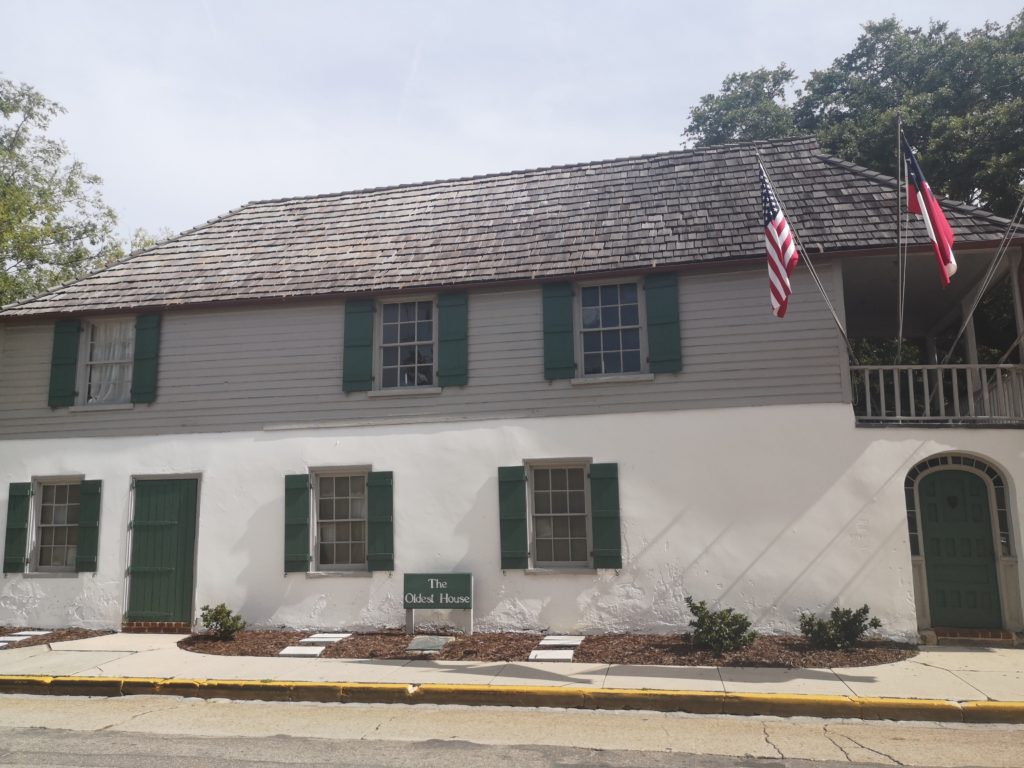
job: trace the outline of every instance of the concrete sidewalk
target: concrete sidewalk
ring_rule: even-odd
[[[841,669],[800,669],[648,666],[537,662],[485,662],[321,659],[214,656],[183,651],[175,645],[182,635],[115,634],[68,642],[0,651],[0,692],[118,695],[148,693],[277,700],[360,701],[649,709],[728,714],[768,714],[982,722],[1024,722],[1024,648],[924,647],[916,658],[889,665]]]

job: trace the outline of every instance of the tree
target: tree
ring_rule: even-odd
[[[949,29],[945,23],[933,22],[927,29],[904,26],[894,18],[869,23],[851,51],[835,59],[828,68],[811,73],[791,106],[782,98],[790,70],[784,66],[731,75],[724,81],[720,93],[706,95],[690,112],[690,123],[683,134],[698,146],[758,138],[779,138],[799,133],[813,133],[826,151],[878,171],[895,175],[897,113],[901,116],[908,138],[921,152],[932,187],[949,196],[976,204],[1005,216],[1012,215],[1024,189],[1024,11],[1004,26],[991,22],[965,33]]]
[[[47,99],[30,86],[0,78],[0,268],[0,306],[4,305],[113,262],[124,254],[115,234],[116,214],[103,202],[100,192],[101,178],[87,172],[82,163],[71,156],[64,142],[45,136],[52,119],[65,111],[60,105]]]
[[[154,246],[160,242],[175,236],[177,234],[171,229],[166,227],[162,227],[155,232],[151,232],[142,227],[138,227],[132,233],[129,245],[131,252],[147,249]]]

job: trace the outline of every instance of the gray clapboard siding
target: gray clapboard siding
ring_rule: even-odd
[[[0,428],[1,438],[179,433],[261,429],[269,425],[521,417],[844,401],[842,347],[825,307],[807,280],[798,281],[788,316],[780,322],[769,314],[764,269],[684,273],[679,274],[683,373],[657,376],[654,381],[575,387],[567,381],[544,381],[539,287],[475,292],[469,302],[469,385],[435,395],[377,398],[341,392],[343,305],[340,301],[268,304],[243,308],[168,311],[164,314],[158,395],[155,404],[124,410],[84,411],[49,410],[46,399],[53,329],[49,320],[5,323],[0,371]],[[820,268],[823,280],[841,295],[838,273],[827,265]]]

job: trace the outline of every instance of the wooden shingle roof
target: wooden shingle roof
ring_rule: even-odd
[[[812,137],[671,152],[621,159],[317,196],[253,202],[77,281],[2,309],[0,317],[97,312],[229,302],[372,293],[549,278],[624,270],[634,271],[713,261],[764,257],[756,152],[760,153],[792,224],[811,253],[894,247],[896,235],[896,180],[820,153]],[[944,206],[959,243],[998,240],[1007,222],[965,204],[946,202]],[[918,245],[928,244],[922,224],[914,228]]]

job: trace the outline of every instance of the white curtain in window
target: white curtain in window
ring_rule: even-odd
[[[93,326],[90,362],[89,401],[97,403],[110,403],[127,402],[130,398],[131,361],[133,353],[134,339],[134,327],[131,320],[119,322],[103,323]]]

